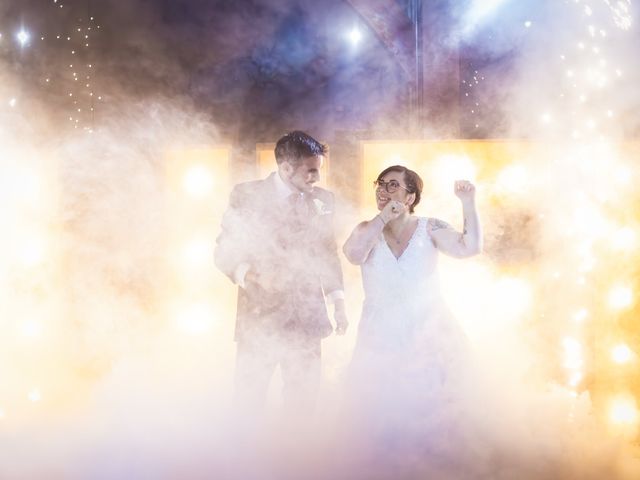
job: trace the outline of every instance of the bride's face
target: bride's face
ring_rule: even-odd
[[[399,201],[409,207],[414,196],[408,192],[404,179],[404,173],[400,172],[390,171],[381,178],[376,187],[376,198],[378,210],[382,210],[387,204],[391,200]]]

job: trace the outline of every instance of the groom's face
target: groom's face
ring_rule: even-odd
[[[287,163],[285,166],[286,170],[285,175],[290,187],[291,187],[301,192],[309,193],[313,191],[314,185],[320,178],[320,171],[324,158],[322,155],[305,157],[299,164],[295,165]]]

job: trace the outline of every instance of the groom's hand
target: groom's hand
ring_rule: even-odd
[[[338,335],[344,335],[348,327],[349,323],[346,316],[344,300],[340,299],[335,301],[334,308],[334,320],[336,325],[335,332]]]

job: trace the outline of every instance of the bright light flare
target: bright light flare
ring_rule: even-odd
[[[209,267],[213,264],[213,246],[211,241],[205,238],[195,238],[187,243],[183,248],[182,255],[184,261],[187,267],[194,269],[194,268]]]
[[[568,383],[570,387],[574,388],[578,386],[583,379],[584,375],[582,372],[578,371],[572,373],[569,379]]]
[[[530,309],[532,302],[533,295],[531,289],[531,285],[524,280],[513,277],[505,277],[496,282],[496,294],[495,298],[500,299],[501,307],[506,310],[507,314],[516,317],[521,315]]]
[[[435,185],[445,188],[448,191],[452,191],[455,180],[467,180],[475,182],[477,173],[477,170],[473,162],[468,156],[458,155],[443,155],[436,160],[432,172],[432,177]]]
[[[588,310],[584,308],[581,308],[573,314],[573,320],[579,323],[583,322],[588,316],[589,314]]]
[[[583,366],[584,362],[582,354],[582,345],[579,341],[574,338],[569,337],[565,337],[562,342],[564,353],[564,367],[568,369],[573,370],[579,369]]]
[[[607,219],[598,211],[585,205],[577,208],[573,213],[572,223],[571,224],[577,233],[581,233],[585,235],[591,234],[594,238],[594,232],[604,232],[607,225]]]
[[[43,332],[43,326],[41,322],[34,320],[25,320],[20,326],[20,331],[23,336],[31,339],[35,339],[41,337]]]
[[[500,171],[496,180],[496,187],[501,191],[509,193],[523,193],[529,182],[529,173],[523,165],[515,165],[509,166]]]
[[[616,168],[612,173],[613,180],[619,184],[623,185],[627,185],[631,183],[632,177],[632,173],[631,169],[626,166],[622,165]]]
[[[632,359],[633,355],[632,351],[626,344],[622,343],[622,344],[615,345],[611,351],[611,357],[614,362],[618,364],[623,364],[627,363]]]
[[[465,29],[468,33],[472,30],[480,25],[480,23],[489,18],[492,14],[496,12],[498,8],[509,0],[474,0],[467,12],[465,19]]]
[[[205,302],[195,303],[187,306],[177,314],[176,320],[178,329],[183,332],[194,336],[209,333],[213,327],[215,320],[215,311],[212,305]]]
[[[361,42],[362,38],[362,34],[358,27],[353,27],[349,32],[347,35],[347,38],[351,44],[355,47]]]
[[[183,178],[183,186],[185,190],[190,196],[198,198],[206,197],[211,194],[214,188],[214,177],[210,169],[203,165],[194,165],[188,169]]]
[[[610,420],[614,425],[621,425],[625,426],[636,425],[638,422],[638,412],[635,399],[630,395],[620,395],[611,400],[609,412]]]
[[[22,29],[16,34],[16,38],[19,43],[20,43],[21,47],[23,47],[29,42],[30,38],[30,34],[26,30]]]
[[[41,199],[45,189],[44,180],[41,175],[33,169],[25,168],[16,168],[10,172],[10,175],[0,178],[0,188],[4,194],[9,196],[11,199],[22,203],[34,205],[41,203]],[[6,156],[10,156],[13,152],[9,152]],[[5,153],[0,151],[0,157]]]
[[[22,245],[19,256],[21,262],[23,266],[28,268],[35,267],[42,264],[45,261],[46,247],[45,243],[42,239],[34,238],[29,240],[28,240]]]
[[[35,403],[39,402],[42,398],[41,391],[37,388],[33,388],[28,394],[27,399],[33,403]]]
[[[631,288],[627,286],[622,285],[618,285],[611,288],[608,297],[608,302],[610,307],[615,310],[622,310],[628,308],[632,305],[633,301],[633,292]]]
[[[621,251],[630,251],[636,246],[637,242],[637,235],[634,229],[627,227],[623,227],[616,231],[613,235],[611,244],[614,249]]]

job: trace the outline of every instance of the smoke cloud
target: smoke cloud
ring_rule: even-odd
[[[462,54],[485,60],[480,71],[461,71],[462,128],[474,136],[521,138],[544,142],[503,175],[478,187],[487,247],[485,256],[466,262],[442,261],[444,294],[472,344],[479,370],[456,406],[435,405],[434,418],[416,420],[412,434],[434,433],[432,444],[408,445],[402,435],[372,442],[358,415],[345,406],[349,363],[357,332],[361,296],[359,270],[344,263],[350,328],[347,337],[331,336],[323,342],[323,382],[316,416],[296,424],[279,408],[281,379],[275,374],[264,419],[256,423],[232,415],[234,355],[232,287],[218,272],[211,316],[196,336],[176,320],[172,238],[183,233],[169,213],[173,199],[167,180],[168,152],[226,143],[237,149],[276,139],[284,131],[298,127],[329,141],[340,138],[338,130],[379,131],[406,138],[406,81],[366,27],[360,53],[345,48],[343,32],[359,19],[343,1],[320,7],[309,2],[93,2],[95,20],[92,24],[81,1],[45,9],[37,2],[0,6],[0,180],[1,211],[0,346],[0,477],[7,478],[359,478],[637,478],[638,470],[630,437],[612,431],[586,388],[569,388],[561,362],[564,336],[580,340],[584,331],[569,322],[592,298],[633,277],[633,251],[611,234],[638,224],[627,211],[636,199],[634,154],[612,142],[632,138],[638,133],[636,31],[609,2],[524,3],[505,2],[471,30],[460,5],[451,5],[451,33],[442,44],[460,45]],[[93,64],[89,87],[77,86],[68,64],[72,48],[58,46],[57,39],[76,28],[79,17],[95,43],[82,57],[82,65]],[[340,191],[337,229],[339,246],[363,216],[350,191]],[[460,216],[454,198],[426,197],[423,211],[452,222]],[[234,160],[230,179],[255,177],[251,156]],[[33,30],[30,47],[17,48],[12,33],[21,20]],[[230,185],[223,185],[210,208],[218,213],[209,222],[218,229]],[[603,307],[583,314],[590,318],[612,315]],[[439,118],[431,118],[425,130],[442,131]],[[81,47],[81,38],[71,37],[70,44]]]

